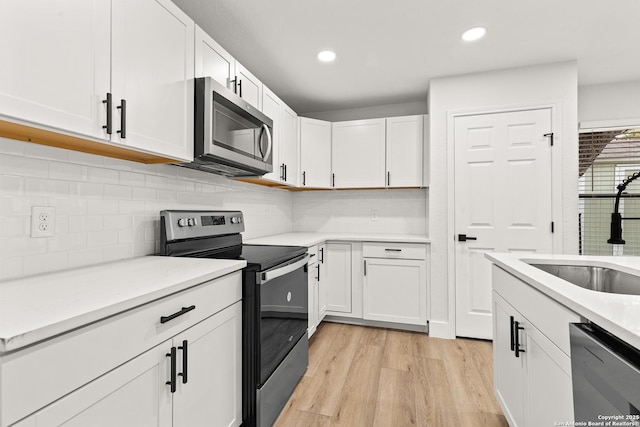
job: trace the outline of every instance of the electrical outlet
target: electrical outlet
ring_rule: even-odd
[[[35,238],[44,237],[53,237],[55,232],[55,207],[43,207],[33,206],[31,213],[31,237]]]

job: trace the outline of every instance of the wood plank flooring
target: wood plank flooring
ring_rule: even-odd
[[[309,367],[277,421],[275,427],[335,427],[403,427],[408,426],[431,427],[460,426],[507,427],[507,423],[493,395],[492,346],[490,342],[465,339],[448,340],[431,338],[422,333],[417,333],[323,322],[310,341]]]

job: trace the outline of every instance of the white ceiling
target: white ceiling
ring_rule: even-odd
[[[172,0],[219,43],[298,113],[304,113],[420,101],[425,101],[430,78],[577,59],[580,85],[640,80],[640,0],[314,0]],[[487,37],[477,42],[461,42],[460,35],[464,30],[477,25],[488,27]],[[334,49],[339,57],[332,65],[319,63],[315,55],[322,49]]]

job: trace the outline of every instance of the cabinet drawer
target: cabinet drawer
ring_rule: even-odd
[[[52,402],[188,328],[240,300],[242,296],[242,277],[240,271],[199,285],[94,323],[24,349],[5,355],[0,360],[0,399],[1,427],[6,426]],[[159,318],[176,313],[194,304],[194,309],[163,323]]]
[[[426,260],[426,245],[418,243],[394,243],[372,242],[372,243],[363,243],[363,257],[368,258],[392,258],[405,259]]]
[[[580,316],[509,273],[494,265],[492,269],[494,291],[507,301],[545,336],[567,355],[570,355],[569,323],[581,322]]]

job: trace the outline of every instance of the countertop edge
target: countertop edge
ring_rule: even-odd
[[[267,245],[274,244],[289,244],[309,247],[329,241],[346,241],[371,242],[419,243],[430,244],[431,240],[426,235],[398,234],[357,233],[328,232],[292,232],[260,237],[246,240],[244,243],[249,244]]]
[[[640,324],[636,325],[634,330],[614,318],[620,313],[607,313],[606,303],[610,301],[622,305],[635,305],[640,304],[640,296],[630,295],[605,294],[581,288],[534,267],[528,264],[525,260],[535,260],[555,262],[564,262],[569,261],[582,264],[596,264],[614,267],[640,276],[640,270],[625,265],[621,265],[616,261],[626,258],[610,257],[588,257],[576,255],[508,254],[486,253],[485,257],[504,270],[581,316],[607,330],[614,335],[640,350]]]

